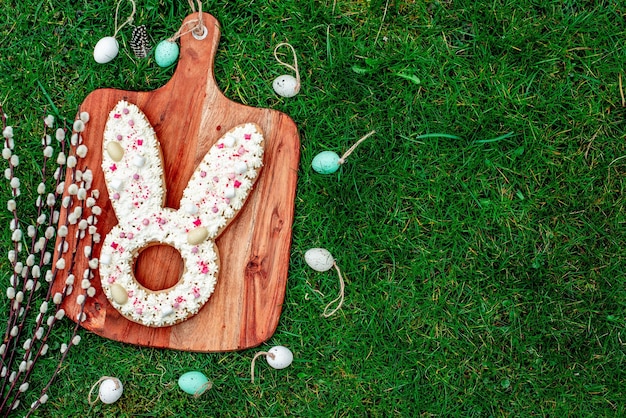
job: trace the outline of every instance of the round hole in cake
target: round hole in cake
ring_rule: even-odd
[[[181,279],[184,269],[184,265],[183,260],[178,250],[171,246],[164,244],[156,244],[147,247],[140,251],[134,262],[133,271],[135,278],[139,284],[148,289],[154,291],[159,291],[168,289],[176,285]]]

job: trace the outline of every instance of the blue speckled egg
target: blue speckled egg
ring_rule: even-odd
[[[340,158],[335,152],[331,151],[323,151],[314,157],[312,164],[312,169],[321,174],[331,174],[337,171],[340,165],[339,162]]]
[[[179,54],[179,48],[177,43],[168,41],[169,40],[163,40],[156,46],[154,55],[156,63],[161,67],[167,67],[175,63],[178,58]]]
[[[198,371],[192,371],[184,373],[179,379],[178,382],[179,387],[185,392],[189,394],[198,396],[207,390],[211,388],[212,384],[204,374]]]

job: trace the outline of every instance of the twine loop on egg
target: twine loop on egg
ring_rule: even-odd
[[[345,284],[344,279],[340,270],[337,264],[333,260],[333,266],[336,270],[338,272],[340,288],[338,297],[333,300],[327,304],[324,310],[322,315],[327,318],[331,316],[339,310],[342,306],[344,301],[345,289]],[[339,302],[335,308],[330,311],[329,310],[334,303]]]
[[[213,384],[212,381],[208,380],[202,386],[201,385],[192,396],[195,398],[198,398],[203,394],[212,388]]]
[[[364,141],[371,136],[377,132],[373,130],[361,138],[354,144],[342,155],[337,162],[337,164],[342,165],[350,154]]]
[[[135,0],[129,0],[132,6],[132,11],[129,17],[122,24],[118,26],[118,20],[119,8],[123,0],[119,0],[116,7],[114,22],[115,26],[115,31],[113,35],[114,38],[117,34],[125,25],[130,24],[133,22],[136,11],[136,5],[134,1]]]
[[[204,39],[208,33],[208,31],[204,23],[202,15],[202,3],[200,0],[196,0],[198,5],[197,11],[193,0],[187,0],[192,10],[192,14],[198,12],[198,18],[190,20],[184,23],[173,36],[166,40],[170,42],[175,42],[176,40],[191,32],[195,39],[200,40]]]
[[[275,47],[273,52],[274,56],[278,63],[290,69],[295,72],[296,84],[296,90],[300,90],[300,72],[299,74],[297,55],[294,47],[288,43],[284,42],[279,44]],[[294,65],[289,64],[283,61],[279,58],[277,54],[277,50],[282,46],[286,46],[290,48],[292,52]]]
[[[274,360],[275,356],[274,354],[269,352],[262,351],[257,353],[256,353],[252,360],[251,365],[251,383],[254,383],[255,377],[255,362],[257,358],[263,355],[264,355],[268,356]]]
[[[119,384],[119,380],[113,377],[107,376],[102,376],[91,388],[88,395],[88,402],[90,406],[94,406],[100,398],[100,394],[98,392],[98,395],[95,400],[92,401],[92,395],[95,388],[104,381],[108,379],[112,379],[115,383],[116,389],[120,388]]]

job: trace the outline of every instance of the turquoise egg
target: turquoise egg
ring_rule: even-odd
[[[179,387],[185,392],[191,395],[195,395],[197,396],[203,393],[207,390],[211,388],[212,384],[204,374],[200,372],[196,371],[185,372],[179,379],[178,382]]]
[[[175,63],[178,58],[179,54],[179,48],[177,43],[168,41],[169,40],[163,40],[156,46],[154,55],[156,63],[161,67],[167,67]]]
[[[314,157],[312,164],[312,169],[321,174],[331,174],[337,171],[340,165],[339,162],[340,158],[335,152],[329,151],[323,151]]]
[[[313,158],[311,165],[315,171],[321,174],[331,174],[338,170],[340,165],[339,162],[339,157],[336,152],[328,151],[322,151]]]

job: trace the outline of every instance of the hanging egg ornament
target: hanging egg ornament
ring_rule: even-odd
[[[293,354],[287,347],[283,346],[276,346],[271,348],[266,356],[266,360],[271,367],[278,370],[283,369],[291,365],[293,361]]]
[[[311,248],[305,252],[304,258],[306,263],[314,270],[320,272],[324,272],[329,270],[334,266],[335,261],[331,253],[327,250],[323,248]]]
[[[179,54],[179,48],[177,42],[172,42],[168,40],[163,40],[157,44],[154,54],[155,60],[158,65],[163,68],[167,67],[173,64],[177,61]]]
[[[119,400],[123,392],[123,386],[121,382],[118,378],[111,377],[107,378],[100,383],[99,390],[98,394],[101,401],[106,404],[111,404]]]
[[[323,151],[314,157],[312,161],[312,166],[313,170],[321,174],[331,174],[335,172],[339,169],[340,165],[340,159],[339,155],[332,151]]]
[[[98,41],[94,48],[93,55],[96,62],[100,64],[104,64],[109,62],[113,60],[118,54],[119,50],[119,43],[114,37],[110,36],[102,38]]]
[[[203,393],[211,388],[212,384],[206,376],[202,373],[198,371],[192,371],[184,373],[178,380],[178,384],[181,389],[182,390],[190,395],[199,396]]]
[[[294,76],[290,75],[281,75],[274,80],[272,85],[274,90],[279,96],[288,98],[293,97],[298,94],[300,88],[300,84]]]

